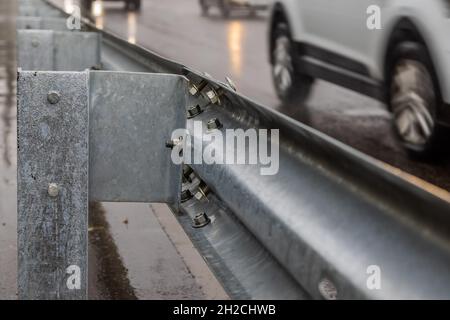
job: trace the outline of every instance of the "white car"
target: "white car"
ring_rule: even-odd
[[[408,150],[417,155],[429,155],[438,149],[438,141],[445,136],[450,123],[450,0],[281,0],[274,3],[271,14],[269,38],[270,58],[275,89],[280,99],[287,104],[303,102],[307,97],[314,79],[319,78],[372,97],[387,103],[393,115],[394,123],[400,138]]]

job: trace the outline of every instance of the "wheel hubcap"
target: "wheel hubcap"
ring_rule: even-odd
[[[391,102],[396,128],[402,139],[407,143],[418,148],[423,147],[429,140],[432,136],[435,124],[432,112],[434,108],[436,98],[431,77],[425,66],[418,61],[410,60],[402,60],[397,65],[394,71],[394,75],[391,90]]]
[[[293,68],[292,59],[290,53],[290,41],[288,37],[284,36],[277,39],[275,44],[273,72],[276,84],[280,91],[284,93],[291,87],[292,83],[292,76]]]

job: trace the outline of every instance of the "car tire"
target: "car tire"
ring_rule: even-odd
[[[128,0],[125,2],[125,6],[126,10],[133,11],[139,11],[141,7],[141,0]]]
[[[207,0],[199,0],[199,3],[201,8],[201,12],[202,16],[207,16],[209,12],[209,7],[207,3]]]
[[[219,5],[219,7],[222,17],[226,19],[227,18],[229,18],[231,9],[230,6],[230,5],[228,0],[220,0]]]
[[[271,72],[276,94],[284,105],[297,105],[303,103],[308,97],[311,91],[314,80],[313,78],[301,72],[294,59],[294,46],[287,23],[281,22],[276,24],[272,32],[272,40],[273,42],[271,56],[272,54],[272,68]]]
[[[94,0],[85,0],[84,3],[85,5],[85,9],[90,13],[92,12],[92,8]]]
[[[430,56],[425,46],[419,43],[409,41],[398,44],[393,51],[390,61],[387,88],[389,108],[393,116],[393,122],[395,130],[400,140],[411,156],[424,158],[428,158],[435,155],[438,150],[441,129],[437,123],[437,111],[442,102],[439,84]]]
[[[136,11],[140,11],[141,7],[141,0],[134,0],[134,8]]]

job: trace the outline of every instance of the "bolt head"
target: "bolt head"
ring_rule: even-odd
[[[199,105],[195,105],[197,106],[194,106],[188,109],[188,118],[191,118],[196,116],[201,113],[203,112],[201,111],[203,111]]]
[[[215,104],[219,102],[219,99],[217,93],[213,90],[209,90],[206,94],[207,98],[211,101],[211,103]]]
[[[212,118],[214,119],[210,119],[207,123],[207,126],[208,130],[212,130],[221,128],[222,126],[222,125],[218,119],[216,118]]]
[[[39,46],[39,41],[37,39],[33,39],[31,43],[33,48],[34,46],[35,48]]]
[[[50,104],[57,104],[60,100],[60,94],[56,91],[50,91],[47,96],[47,99]]]
[[[203,212],[198,214],[194,217],[192,226],[195,228],[200,228],[205,226],[210,223],[210,220],[206,213]]]
[[[199,93],[197,86],[193,85],[191,85],[189,89],[189,93],[193,96],[197,95],[198,91]]]
[[[50,183],[48,186],[48,195],[51,197],[57,197],[59,193],[59,188],[57,184],[55,183]]]
[[[183,203],[187,201],[193,197],[193,196],[189,189],[186,189],[182,191],[181,196],[181,202]]]

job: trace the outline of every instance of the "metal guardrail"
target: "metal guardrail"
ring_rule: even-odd
[[[133,45],[106,31],[97,29],[85,19],[84,29],[101,35],[101,61],[103,69],[113,71],[173,73],[188,79],[189,96],[181,86],[174,94],[182,92],[188,102],[173,113],[185,116],[185,107],[200,105],[202,112],[187,121],[187,128],[196,142],[205,143],[193,130],[194,121],[201,121],[205,129],[210,119],[219,119],[223,126],[221,130],[239,128],[280,129],[279,147],[280,151],[279,171],[276,176],[260,176],[261,165],[216,165],[198,164],[184,168],[180,211],[176,201],[169,201],[181,224],[233,298],[344,299],[450,298],[450,203],[388,172],[382,164],[328,137],[269,108],[260,105],[236,93],[230,85],[218,82],[203,74],[166,59],[141,47]],[[23,161],[30,153],[20,143],[19,170],[26,179],[19,183],[19,198],[28,199],[19,206],[19,279],[20,296],[28,298],[86,298],[85,292],[67,291],[64,282],[71,274],[64,274],[69,262],[53,254],[65,251],[43,246],[49,242],[40,230],[36,231],[34,221],[48,227],[48,235],[57,247],[72,243],[70,238],[54,238],[58,220],[44,220],[47,215],[32,210],[30,204],[36,203],[48,209],[50,205],[64,209],[63,203],[47,199],[52,190],[48,180],[30,180],[30,168],[44,160],[45,155],[58,155],[57,149],[50,148],[36,158]],[[30,145],[43,143],[41,122],[32,118],[52,107],[43,99],[32,109],[28,108],[34,100],[24,98],[40,87],[42,97],[52,88],[48,82],[33,78],[33,73],[25,73],[19,79],[19,140],[30,138]],[[64,158],[59,161],[47,162],[35,176],[42,177],[53,171],[64,172],[62,164],[71,164],[70,159]],[[369,267],[376,265],[381,272],[381,287],[376,290],[367,286]],[[212,222],[201,228],[192,228],[192,221],[199,212],[205,212]],[[143,163],[151,163],[151,157],[137,150],[128,160],[142,154],[139,170],[149,169]],[[51,136],[67,137],[67,127],[55,123]],[[135,185],[150,194],[156,189],[149,180],[158,181],[146,175],[147,185]],[[115,110],[103,111],[110,125],[116,124]],[[84,178],[80,190],[95,192],[96,188]],[[30,258],[47,266],[46,270],[27,265]],[[135,100],[154,102],[155,97],[140,93]],[[67,77],[70,73],[44,73],[38,77]],[[115,173],[110,165],[104,181],[114,181]],[[148,75],[139,75],[150,79],[148,85],[165,78]],[[46,274],[45,284],[57,289],[50,292],[42,282],[40,273]],[[78,122],[85,129],[93,124],[82,119]],[[88,169],[95,174],[101,171],[101,165],[93,170],[92,161]],[[121,101],[119,95],[115,95],[108,105]],[[83,78],[91,73],[82,72],[71,74]],[[83,272],[81,279],[84,289],[88,279]],[[84,209],[78,211],[82,220],[87,215]],[[24,113],[30,112],[28,122],[21,118]],[[160,136],[154,142],[159,146],[164,137]],[[88,137],[97,137],[97,132],[91,130]],[[152,112],[152,103],[147,103],[147,112]],[[87,88],[83,97],[92,97]],[[73,86],[77,80],[63,81]],[[86,244],[81,240],[76,246],[80,248]],[[87,153],[80,152],[86,162]],[[100,91],[96,97],[106,96]],[[47,5],[50,12],[56,8]],[[114,152],[107,158],[114,159]],[[132,83],[124,80],[122,84]]]

